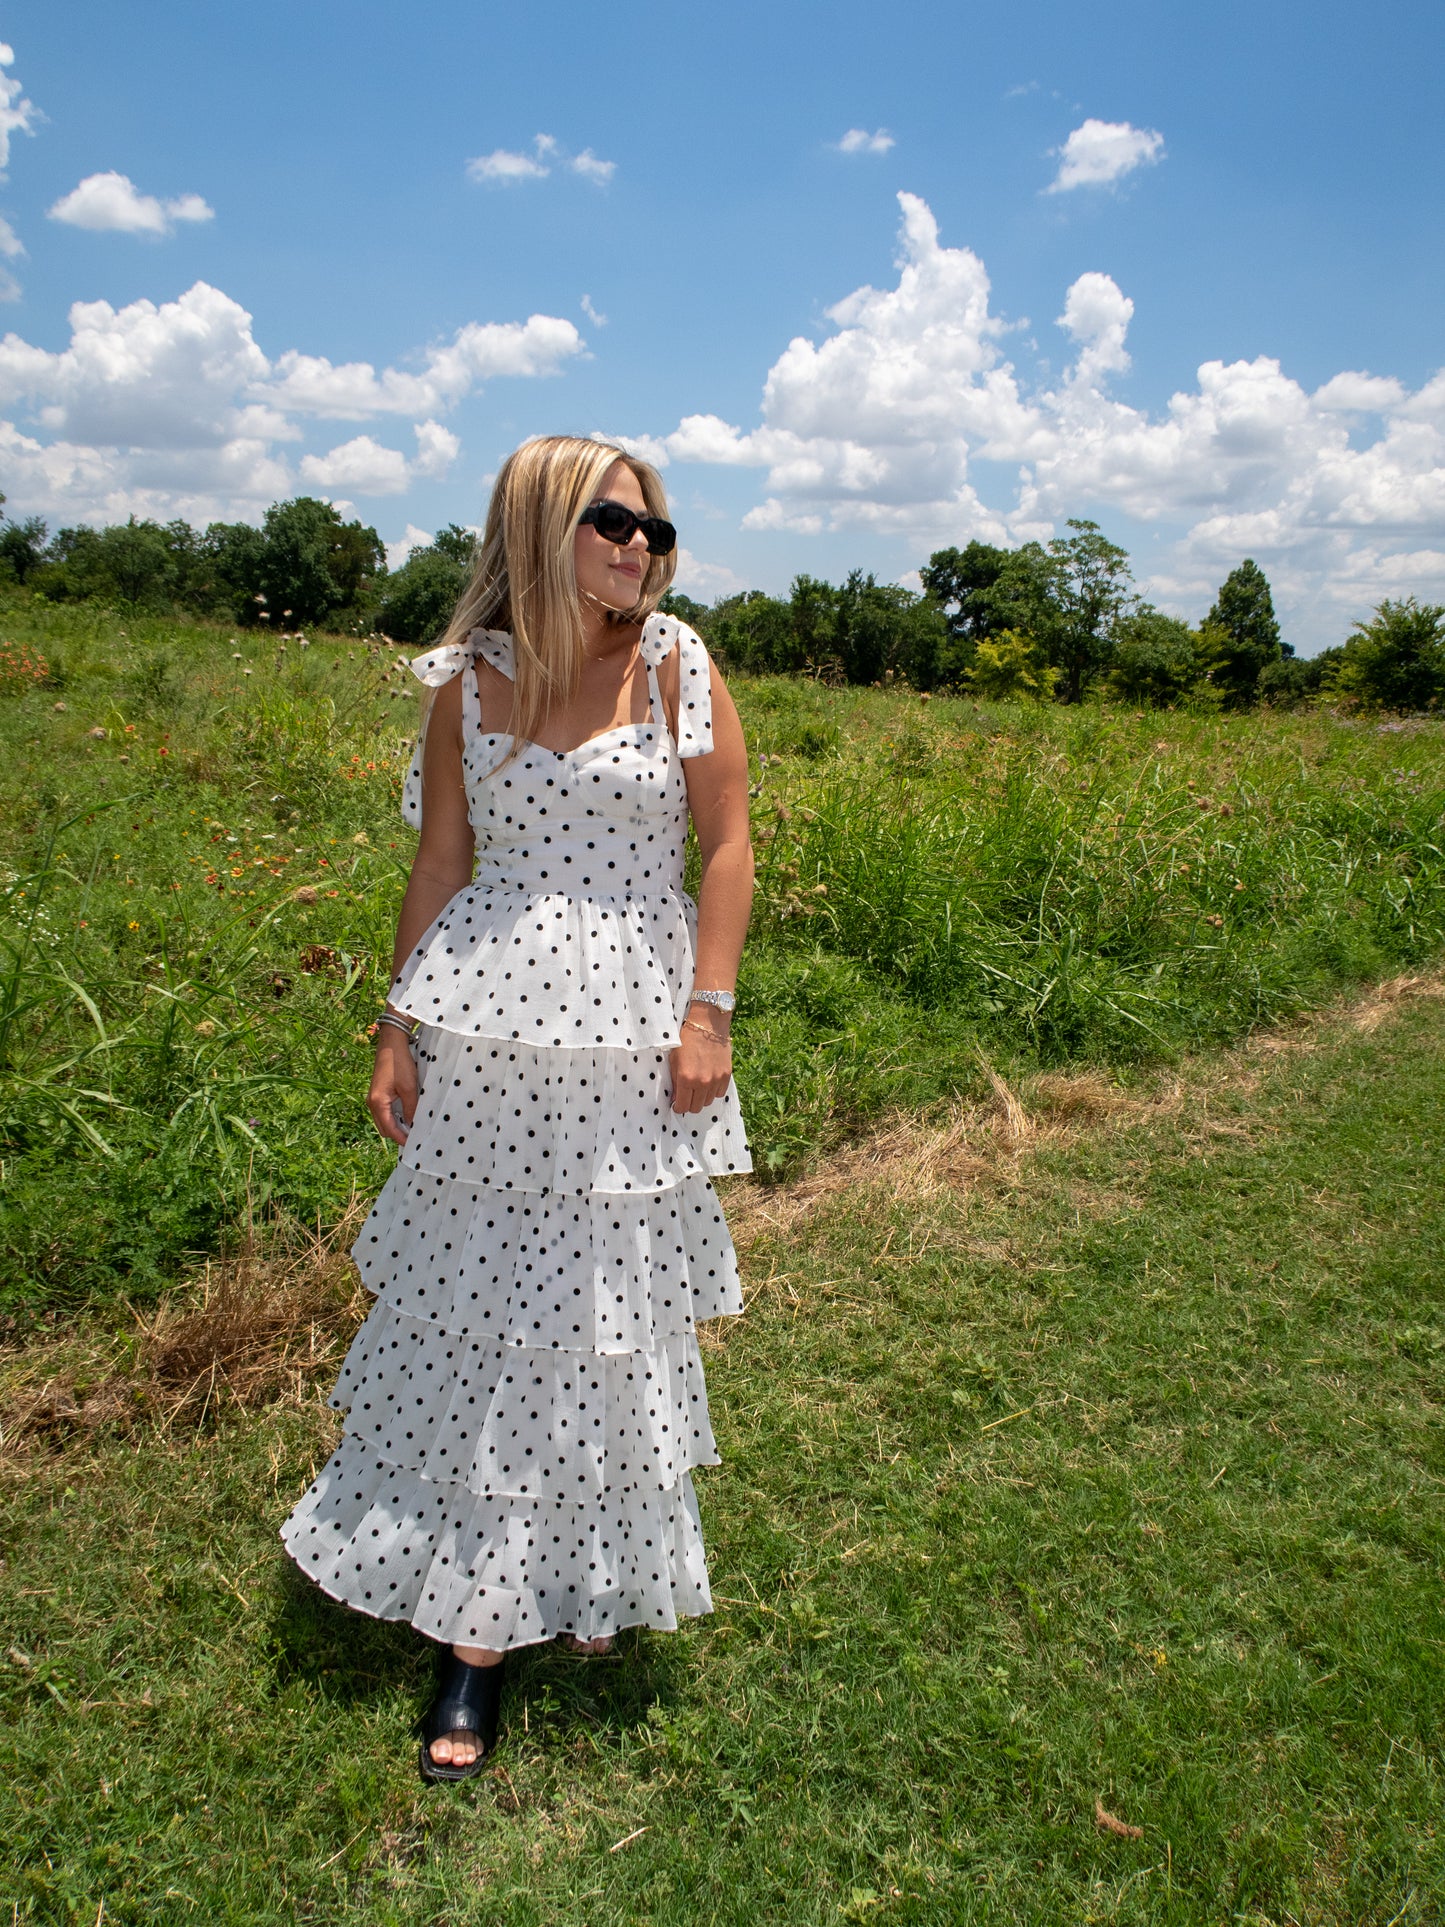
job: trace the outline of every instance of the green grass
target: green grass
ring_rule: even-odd
[[[737,1071],[759,1169],[776,1178],[796,1173],[891,1109],[916,1110],[981,1089],[978,1055],[1019,1068],[1093,1063],[1127,1075],[1317,1004],[1345,985],[1418,964],[1445,944],[1445,727],[1396,729],[1318,715],[1223,718],[963,703],[771,678],[737,688],[762,786],[754,804],[761,882],[737,1025]],[[307,646],[197,625],[12,601],[0,613],[0,874],[0,1303],[22,1315],[119,1294],[147,1298],[254,1212],[330,1223],[353,1192],[375,1192],[388,1163],[359,1103],[412,841],[395,808],[416,714],[413,681],[380,646],[321,636]],[[49,680],[7,677],[5,664],[40,655]]]
[[[1445,1202],[1435,1174],[1445,1123],[1445,1002],[1403,1002],[1374,1032],[1314,1026],[1287,1052],[1184,1064],[1181,1096],[1097,1119],[1098,1086],[1040,1082],[1024,1093],[1042,1126],[1078,1114],[1014,1159],[976,1118],[963,1136],[976,1177],[910,1195],[901,1160],[772,1230],[752,1211],[749,1314],[708,1351],[709,1380],[725,1466],[699,1478],[718,1611],[676,1636],[628,1636],[621,1657],[590,1665],[535,1651],[516,1664],[496,1767],[463,1789],[421,1789],[407,1728],[426,1700],[427,1664],[410,1632],[346,1615],[293,1576],[273,1532],[333,1435],[318,1396],[192,1430],[76,1439],[17,1461],[4,1476],[2,1886],[17,1922],[537,1923],[978,1922],[1418,1923],[1442,1913],[1442,1392]],[[1144,1832],[1127,1840],[1094,1825],[1094,1801]]]

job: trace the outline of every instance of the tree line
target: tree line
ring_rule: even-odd
[[[785,599],[753,590],[706,605],[673,593],[663,606],[696,626],[726,669],[802,674],[860,685],[899,680],[921,691],[955,691],[989,699],[1077,702],[1098,694],[1137,705],[1229,707],[1347,700],[1394,710],[1423,711],[1445,704],[1445,609],[1408,598],[1385,601],[1338,646],[1301,660],[1281,635],[1268,580],[1250,558],[1228,574],[1203,621],[1195,627],[1150,605],[1135,589],[1128,554],[1088,520],[1070,520],[1066,536],[1007,549],[976,541],[938,550],[920,571],[920,593],[855,570],[841,585],[799,574]],[[268,508],[261,525],[216,522],[199,531],[182,520],[49,530],[41,519],[0,519],[0,581],[53,601],[89,601],[152,610],[180,610],[248,626],[327,627],[419,645],[444,628],[472,563],[474,533],[453,523],[391,571],[378,532],[315,498],[301,497]]]

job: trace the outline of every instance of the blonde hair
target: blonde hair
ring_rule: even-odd
[[[552,708],[568,701],[577,690],[583,658],[582,606],[576,580],[574,545],[579,519],[613,465],[622,461],[637,479],[649,514],[666,518],[668,505],[662,480],[655,467],[614,445],[580,437],[550,436],[527,441],[506,458],[496,478],[472,573],[439,645],[462,643],[478,627],[510,631],[514,656],[510,759]],[[639,624],[656,609],[675,576],[676,550],[667,556],[646,555],[637,601],[628,610],[608,613],[609,623]]]

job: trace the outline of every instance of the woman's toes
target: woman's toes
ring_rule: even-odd
[[[477,1759],[478,1749],[474,1736],[465,1731],[457,1731],[451,1735],[440,1737],[432,1743],[429,1750],[433,1762],[438,1765],[455,1765],[460,1767],[472,1764]]]

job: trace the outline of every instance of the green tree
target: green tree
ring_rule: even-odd
[[[0,517],[0,574],[7,573],[16,582],[23,585],[44,560],[48,536],[47,524],[37,516],[18,522]]]
[[[249,523],[211,523],[202,536],[196,578],[201,605],[218,614],[223,611],[238,620],[252,620],[257,606],[254,599],[261,589],[265,540],[260,530]]]
[[[684,622],[706,638],[706,627],[710,613],[705,605],[678,591],[670,590],[663,597],[659,605],[660,612]]]
[[[1114,627],[1135,603],[1128,553],[1105,538],[1095,522],[1071,518],[1066,525],[1076,533],[1050,542],[1049,553],[1055,566],[1053,587],[1059,613],[1051,633],[1043,637],[1051,662],[1060,670],[1064,701],[1079,703],[1092,679],[1107,663],[1112,652]]]
[[[761,673],[788,673],[806,666],[794,631],[790,604],[754,589],[719,601],[708,614],[707,643],[725,667]]]
[[[1421,604],[1413,597],[1383,601],[1370,621],[1357,624],[1332,667],[1330,683],[1335,692],[1355,697],[1367,706],[1405,712],[1422,711],[1445,703],[1445,607]]]
[[[1282,645],[1268,581],[1253,559],[1246,559],[1224,580],[1202,628],[1209,660],[1211,680],[1232,706],[1244,706],[1255,700],[1260,676],[1265,667],[1294,652]]]
[[[1185,622],[1144,604],[1116,623],[1107,681],[1110,691],[1127,702],[1167,707],[1179,702],[1188,692],[1200,671],[1199,639]]]
[[[424,643],[439,636],[450,620],[467,579],[467,569],[461,561],[438,545],[414,550],[405,563],[378,583],[371,607],[371,619],[375,627],[394,640],[410,643]]]
[[[83,599],[157,609],[170,605],[179,581],[180,567],[166,530],[153,521],[130,518],[127,522],[99,529],[80,527],[60,529],[50,546],[45,567],[35,570],[36,587],[55,600]]]
[[[954,657],[961,669],[966,666],[978,641],[1000,628],[991,594],[1010,561],[1010,551],[975,540],[960,551],[956,546],[936,551],[919,573],[925,592],[944,614],[949,639],[957,646]]]
[[[288,611],[296,624],[318,624],[355,606],[384,566],[384,549],[377,531],[356,521],[346,523],[329,503],[304,496],[270,507],[263,518],[259,581],[253,605],[257,618],[264,612],[278,627]]]
[[[1320,695],[1333,657],[1341,657],[1344,651],[1336,649],[1308,659],[1288,655],[1273,663],[1268,663],[1260,673],[1257,685],[1258,700],[1276,708],[1294,708],[1311,702]]]
[[[435,535],[431,548],[455,561],[468,575],[474,563],[478,538],[476,531],[450,522]]]

